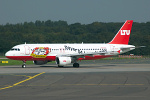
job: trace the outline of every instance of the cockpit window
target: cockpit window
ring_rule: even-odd
[[[20,51],[20,49],[18,48],[12,48],[11,51]]]

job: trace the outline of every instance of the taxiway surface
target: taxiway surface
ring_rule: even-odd
[[[103,99],[108,100],[142,100],[140,99],[146,100],[150,100],[150,64],[149,59],[133,59],[129,60],[128,59],[124,60],[103,60],[89,61],[85,61],[81,62],[81,68],[72,68],[71,65],[64,68],[59,68],[54,64],[50,64],[42,66],[31,65],[26,68],[21,68],[21,66],[0,66],[0,100],[24,100],[28,99],[37,100],[49,100],[47,99],[54,100],[92,100],[90,99],[97,100]]]

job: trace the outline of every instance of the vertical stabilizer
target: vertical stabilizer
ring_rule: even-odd
[[[120,29],[116,35],[112,40],[112,41],[107,44],[126,44],[127,45],[128,44],[131,31],[133,20],[127,20]]]

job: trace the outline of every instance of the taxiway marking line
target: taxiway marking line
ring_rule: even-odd
[[[10,88],[18,85],[25,82],[30,80],[40,75],[46,73],[44,72],[37,74],[33,76],[29,76],[29,78],[21,81],[9,86],[2,88],[0,88],[0,90],[2,90]]]
[[[97,85],[102,86],[120,86],[118,85],[123,86],[142,86],[146,84],[63,84],[65,85],[69,85],[67,86],[71,85],[75,85],[84,86],[88,86],[93,85],[93,86]]]
[[[60,85],[59,86],[61,85],[68,86],[143,86],[146,84],[54,84],[50,86],[54,86]],[[19,85],[15,84],[13,84],[21,87],[25,86],[28,87],[26,86],[31,87],[36,86],[43,87],[48,86],[50,85],[21,85],[17,84]],[[0,85],[1,86],[6,86],[8,87],[4,87],[6,88],[4,89],[9,88],[11,87],[11,85]],[[19,82],[18,81],[18,83],[19,83]],[[21,84],[21,83],[20,82],[20,84]],[[12,86],[13,86],[13,85],[12,84]],[[1,88],[0,87],[0,89],[1,89]]]

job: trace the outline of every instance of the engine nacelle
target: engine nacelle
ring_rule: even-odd
[[[40,60],[36,60],[32,62],[34,62],[34,64],[38,65],[42,65],[48,63],[48,61],[46,60],[44,61]]]
[[[61,66],[68,65],[66,64],[71,64],[72,62],[72,61],[71,57],[56,57],[56,64],[60,65]]]

